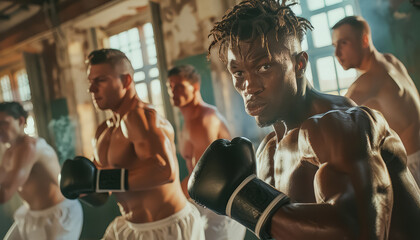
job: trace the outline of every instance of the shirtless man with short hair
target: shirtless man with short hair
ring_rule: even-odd
[[[224,16],[221,21],[216,23],[210,34],[215,38],[209,48],[219,43],[221,56],[233,78],[234,87],[243,98],[246,112],[253,117],[260,126],[272,126],[274,131],[264,139],[255,155],[250,141],[244,138],[235,138],[231,141],[220,139],[209,146],[191,174],[188,189],[190,196],[199,203],[221,214],[228,215],[245,225],[263,239],[417,239],[420,235],[420,191],[406,165],[406,153],[400,138],[389,126],[381,114],[366,107],[358,107],[348,98],[320,93],[311,86],[304,74],[308,61],[308,54],[301,50],[301,41],[306,30],[312,27],[306,19],[296,16],[288,6],[275,0],[246,0],[237,5]]]
[[[15,240],[16,239],[71,239],[75,240],[79,239],[82,227],[83,219],[83,213],[80,203],[76,200],[68,200],[64,198],[60,191],[58,184],[58,176],[60,172],[60,167],[56,153],[50,145],[42,138],[34,138],[25,134],[24,130],[28,114],[18,102],[4,102],[0,104],[0,142],[9,144],[10,146],[5,152],[0,167],[0,204],[7,202],[17,192],[24,203],[14,214],[15,222],[6,235],[5,239]]]
[[[372,41],[370,28],[367,22],[361,16],[349,16],[336,23],[333,27],[333,45],[336,47],[335,54],[338,60],[345,70],[354,68],[361,74],[347,91],[346,96],[352,99],[359,105],[363,105],[381,112],[393,130],[395,130],[401,139],[404,145],[408,155],[407,164],[418,184],[420,187],[420,98],[416,87],[403,64],[397,58],[391,54],[383,54],[377,51]]]
[[[216,107],[204,102],[200,93],[201,77],[192,65],[183,65],[174,67],[168,71],[168,90],[172,100],[173,105],[179,108],[184,118],[183,130],[180,134],[180,150],[183,157],[185,159],[189,174],[191,173],[197,162],[205,150],[214,140],[222,138],[230,139],[231,137],[225,120]],[[206,239],[217,240],[227,239],[225,240],[244,239],[245,233],[245,228],[235,221],[224,216],[219,215],[201,206],[196,206],[202,215],[206,218],[207,222],[205,231]],[[182,182],[183,192],[189,197],[187,191],[188,175]]]
[[[77,198],[87,194],[91,196],[96,193],[111,192],[115,195],[122,216],[116,218],[107,228],[103,239],[204,239],[204,231],[198,210],[187,200],[183,193],[180,185],[178,163],[175,149],[173,128],[167,120],[160,116],[152,106],[141,101],[136,93],[133,78],[134,71],[130,62],[123,52],[113,49],[100,49],[92,52],[88,58],[88,77],[90,84],[89,90],[96,105],[100,110],[112,110],[112,117],[98,126],[95,138],[95,156],[92,162],[86,158],[80,157],[65,162],[61,174],[61,190],[67,198]]]

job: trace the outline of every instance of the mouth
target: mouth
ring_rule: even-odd
[[[248,114],[252,116],[256,116],[262,113],[266,106],[266,104],[259,102],[248,101],[247,103],[246,101],[246,105],[245,107]]]

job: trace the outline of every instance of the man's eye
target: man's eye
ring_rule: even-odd
[[[259,73],[262,73],[268,71],[271,67],[271,65],[269,64],[265,64],[261,66],[258,70]]]
[[[243,72],[237,71],[239,72],[234,72],[233,75],[235,78],[239,78],[243,77]]]

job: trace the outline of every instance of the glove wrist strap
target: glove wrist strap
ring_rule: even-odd
[[[96,192],[100,193],[103,192],[124,192],[129,189],[128,188],[128,170],[124,169],[98,169],[96,183]]]
[[[289,203],[289,198],[284,194],[273,188],[273,187],[259,179],[255,175],[251,175],[244,180],[242,182],[235,190],[229,199],[226,208],[226,215],[236,220],[254,232],[256,236],[262,239],[266,239],[270,238],[270,224],[272,215],[276,212],[279,207]]]

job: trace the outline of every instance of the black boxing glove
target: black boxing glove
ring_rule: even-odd
[[[255,174],[256,170],[255,157],[254,150],[251,142],[247,138],[238,137],[230,141],[223,139],[216,140],[208,147],[200,159],[192,172],[188,185],[188,190],[189,194],[197,203],[206,207],[214,211],[219,214],[226,215],[234,219],[255,233],[256,236],[262,239],[270,239],[270,232],[271,218],[278,208],[289,203],[289,198],[284,194],[278,191],[268,184],[257,178]]]
[[[128,170],[124,169],[97,169],[95,165],[88,159],[84,157],[78,156],[72,160],[68,159],[63,164],[59,178],[59,182],[61,191],[64,196],[69,199],[74,199],[78,198],[80,194],[92,193],[117,192],[122,192],[128,190]]]

